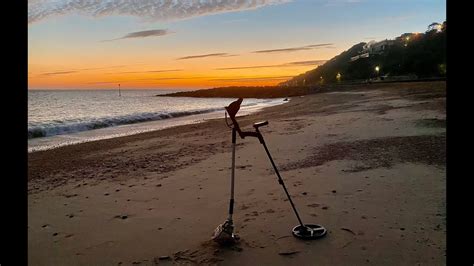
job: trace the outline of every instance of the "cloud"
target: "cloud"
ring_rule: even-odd
[[[123,83],[125,81],[99,81],[97,82],[87,82],[84,84],[117,84],[121,82]]]
[[[327,60],[310,60],[308,61],[300,61],[287,63],[286,65],[295,65],[299,66],[316,65],[324,64]]]
[[[120,83],[125,84],[132,82],[147,81],[156,81],[179,80],[189,80],[198,79],[210,81],[218,81],[223,82],[221,81],[234,82],[252,82],[261,81],[276,80],[278,81],[283,80],[287,80],[295,76],[279,76],[257,77],[228,77],[230,78],[214,77],[193,76],[191,77],[172,77],[152,78],[130,79],[122,79],[110,81],[100,81],[88,82],[85,84],[116,84]]]
[[[231,1],[193,0],[181,0],[177,1],[165,0],[142,0],[138,1],[110,0],[105,1],[97,0],[28,0],[28,23],[30,24],[52,17],[69,14],[79,14],[94,17],[112,16],[116,15],[125,16],[134,16],[149,21],[171,21],[221,13],[255,9],[271,5],[286,3],[293,0],[235,0]]]
[[[281,49],[265,50],[254,51],[253,53],[270,53],[287,52],[291,52],[305,50],[311,50],[311,48],[305,47],[296,47],[294,48],[285,48]]]
[[[226,53],[214,53],[210,54],[206,54],[200,55],[187,56],[178,58],[175,60],[183,60],[199,58],[212,57],[222,57],[237,56],[235,55],[234,55]]]
[[[324,44],[320,44],[308,45],[304,47],[313,48],[326,47],[331,46],[334,44],[332,43],[322,43]]]
[[[247,66],[233,67],[217,68],[215,69],[218,70],[229,70],[246,69],[252,69],[265,68],[269,68],[278,67],[282,65],[266,65],[264,66]]]
[[[170,69],[168,70],[158,70],[140,71],[131,71],[121,72],[117,72],[105,73],[108,74],[128,74],[145,73],[155,73],[170,72],[174,72],[183,71],[183,69]]]
[[[246,66],[232,67],[220,68],[216,68],[216,70],[229,70],[248,69],[269,68],[293,67],[296,66],[313,66],[325,63],[328,60],[310,60],[308,61],[302,61],[292,62],[281,64],[270,65],[252,66]]]
[[[48,76],[59,75],[70,74],[80,72],[78,71],[59,71],[57,72],[49,72],[41,74],[41,76]]]
[[[295,76],[274,76],[272,77],[252,77],[230,78],[226,78],[208,79],[211,81],[218,81],[237,82],[254,82],[259,81],[278,80],[286,80],[290,78],[292,78]]]
[[[303,46],[297,47],[283,48],[279,49],[263,50],[253,51],[253,53],[273,53],[288,52],[292,52],[306,50],[310,50],[318,48],[328,48],[334,44],[332,43],[325,43],[321,44],[316,44]]]
[[[149,78],[129,79],[122,79],[110,81],[100,81],[88,82],[85,84],[111,84],[124,83],[142,81],[147,81],[166,80],[178,80],[197,79],[204,79],[207,77],[163,77],[161,78]]]
[[[105,42],[118,40],[132,38],[137,38],[154,37],[167,35],[175,32],[171,32],[166,29],[159,29],[157,30],[152,30],[133,32],[128,34],[122,37],[114,39],[108,40],[104,40],[101,42]]]
[[[202,79],[205,77],[166,77],[162,78],[158,78],[148,79],[151,80],[179,80],[196,79]]]
[[[52,72],[46,72],[38,75],[41,76],[45,76],[62,75],[67,74],[78,73],[82,71],[98,70],[105,69],[118,68],[130,66],[131,65],[116,65],[112,66],[102,67],[90,68],[72,69],[64,70],[60,70]],[[139,64],[130,64],[133,65],[141,65]]]

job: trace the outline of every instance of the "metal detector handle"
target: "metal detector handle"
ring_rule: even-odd
[[[245,132],[241,130],[238,123],[236,119],[236,115],[240,108],[240,106],[243,100],[243,98],[239,98],[239,99],[233,102],[226,107],[225,106],[226,111],[229,115],[230,119],[231,119],[233,128],[235,128],[235,129],[241,138],[243,139],[248,136],[251,137],[255,137],[259,138],[259,141],[261,139],[261,135],[257,132],[248,132],[250,131]]]

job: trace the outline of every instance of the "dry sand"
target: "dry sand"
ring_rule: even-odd
[[[445,82],[421,82],[347,87],[343,90],[292,98],[288,104],[268,108],[256,114],[240,118],[242,128],[249,129],[254,121],[269,120],[270,124],[261,130],[304,222],[323,224],[328,230],[327,236],[321,240],[301,241],[291,236],[290,230],[297,221],[262,147],[256,139],[237,140],[235,226],[241,240],[237,247],[220,248],[209,240],[216,226],[226,219],[229,192],[231,148],[230,132],[222,119],[132,136],[64,147],[53,150],[29,154],[28,237],[28,259],[30,265],[170,265],[174,264],[269,265],[444,265],[446,249]]]

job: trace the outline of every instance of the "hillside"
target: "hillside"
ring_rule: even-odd
[[[279,84],[283,86],[289,86],[314,85],[347,81],[364,81],[378,79],[391,79],[395,80],[423,78],[442,77],[446,76],[446,21],[442,24],[434,23],[428,26],[428,30],[424,33],[406,33],[399,36],[392,40],[384,40],[380,42],[358,43],[346,51],[328,61],[324,64],[314,69]]]
[[[239,87],[223,87],[208,89],[201,90],[180,92],[168,94],[156,95],[163,97],[205,97],[207,98],[212,97],[235,98],[279,98],[299,96],[321,91],[323,88],[311,88],[307,86],[288,87],[278,86],[249,87]]]

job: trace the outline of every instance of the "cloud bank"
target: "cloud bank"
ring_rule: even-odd
[[[183,69],[169,69],[167,70],[157,70],[139,71],[131,71],[121,72],[117,72],[105,73],[108,74],[129,74],[146,73],[159,73],[170,72],[174,72],[183,71]]]
[[[62,75],[76,73],[80,71],[59,71],[57,72],[49,72],[41,74],[43,76],[47,76]]]
[[[293,77],[294,76],[273,76],[269,77],[244,77],[238,78],[240,77],[232,78],[223,78],[209,79],[209,81],[218,81],[237,82],[256,82],[261,81],[280,80],[286,80]]]
[[[28,0],[28,23],[31,24],[52,17],[69,14],[79,14],[93,17],[97,17],[117,15],[138,17],[150,21],[169,21],[186,19],[194,17],[230,12],[255,9],[270,5],[280,4],[292,1],[293,0],[222,0],[218,1],[214,0],[181,0],[177,1],[167,0],[139,0],[141,1],[123,0]]]
[[[332,43],[325,43],[321,44],[317,44],[302,46],[298,47],[294,47],[278,49],[265,50],[253,51],[253,53],[275,53],[288,52],[292,52],[306,50],[310,50],[320,48],[329,48],[334,44]]]
[[[213,57],[222,57],[237,56],[235,55],[234,55],[226,53],[213,53],[209,54],[197,55],[181,57],[176,59],[177,60],[181,60],[194,59],[198,58]]]
[[[296,66],[314,66],[322,64],[326,62],[328,60],[310,60],[308,61],[302,61],[292,62],[281,64],[270,65],[250,66],[227,67],[223,68],[216,68],[216,70],[235,70],[248,69],[269,68],[293,67]]]
[[[114,39],[108,40],[103,40],[103,42],[113,41],[118,40],[132,38],[137,38],[154,37],[167,35],[173,33],[165,29],[159,29],[157,30],[150,30],[134,32],[128,34],[122,37]]]

